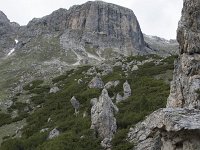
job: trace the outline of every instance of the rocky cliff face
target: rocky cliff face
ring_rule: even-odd
[[[172,83],[171,86],[171,90],[170,95],[168,99],[168,102],[167,107],[180,107],[195,108],[199,109],[200,108],[200,104],[199,102],[200,98],[198,92],[200,88],[200,43],[200,7],[200,2],[196,0],[191,1],[185,0],[184,3],[184,7],[182,13],[182,17],[179,23],[179,25],[177,35],[177,39],[180,45],[180,56],[177,62],[175,62],[174,78]]]
[[[167,103],[167,108],[159,110],[153,113],[149,116],[142,122],[137,124],[135,128],[130,129],[129,136],[129,141],[135,142],[137,150],[147,149],[148,150],[156,149],[169,150],[198,150],[200,146],[199,137],[200,130],[199,123],[200,119],[199,112],[200,105],[199,101],[200,77],[200,48],[199,44],[200,32],[200,1],[196,0],[184,0],[184,7],[182,12],[182,16],[181,20],[179,24],[177,35],[177,39],[180,45],[180,55],[178,59],[175,63],[175,67],[173,80],[171,84],[171,89],[169,97]]]
[[[73,6],[68,10],[60,9],[52,13],[52,14],[41,19],[33,19],[27,26],[29,33],[34,36],[44,33],[50,33],[58,31],[66,31],[61,35],[60,40],[64,48],[77,48],[84,53],[84,48],[86,45],[92,47],[96,47],[103,52],[106,48],[110,48],[121,54],[126,55],[132,55],[140,53],[144,53],[144,41],[142,33],[137,19],[132,10],[112,4],[107,3],[100,1],[96,1],[94,2],[88,2],[82,5]]]
[[[13,48],[15,44],[15,42],[13,38],[14,34],[15,36],[16,31],[19,26],[17,23],[11,22],[10,21],[5,14],[1,11],[0,12],[0,59],[6,55],[9,51],[9,50]]]

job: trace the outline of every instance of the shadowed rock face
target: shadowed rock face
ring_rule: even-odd
[[[199,113],[200,105],[200,98],[199,94],[200,86],[200,23],[200,0],[184,0],[184,9],[183,7],[181,22],[180,20],[177,35],[177,39],[180,45],[180,54],[178,59],[175,63],[175,67],[173,79],[171,86],[170,94],[168,98],[167,104],[167,108],[156,111],[147,117],[143,122],[139,123],[132,130],[131,128],[128,136],[129,140],[136,144],[135,149],[138,150],[154,150],[152,149],[161,150],[199,150],[200,144],[199,140],[200,130],[199,121],[200,123],[200,117]]]

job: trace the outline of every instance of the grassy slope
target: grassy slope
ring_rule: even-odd
[[[7,90],[10,88],[13,89],[19,81],[21,79],[25,80],[26,81],[30,79],[31,77],[38,78],[38,77],[43,78],[48,76],[49,77],[60,74],[59,69],[58,71],[59,63],[63,64],[62,67],[67,69],[68,68],[67,63],[72,64],[76,62],[77,56],[71,51],[65,51],[60,45],[59,35],[49,35],[49,37],[44,36],[40,36],[31,40],[25,44],[23,48],[17,49],[16,50],[12,55],[1,60],[0,61],[0,78],[1,76],[0,83],[0,101],[8,99],[8,97],[11,93],[11,90]]]
[[[20,97],[19,95],[15,97],[16,102],[10,109],[10,111],[18,109],[20,113],[18,121],[26,116],[27,124],[23,130],[22,138],[18,139],[13,139],[7,138],[3,143],[0,149],[3,150],[35,150],[33,149],[42,150],[72,150],[70,149],[79,150],[84,150],[93,149],[97,150],[101,149],[100,144],[100,140],[90,128],[90,108],[91,110],[90,99],[99,96],[102,91],[94,89],[89,89],[87,85],[92,78],[91,76],[86,76],[82,73],[87,71],[91,66],[84,66],[77,69],[66,72],[67,73],[53,79],[52,82],[62,90],[54,94],[49,94],[49,85],[45,85],[42,81],[36,81],[32,82],[32,86],[30,88],[29,84],[25,87],[26,91],[21,95],[32,95],[31,100],[31,104],[35,108],[31,108],[33,113],[29,114],[25,110],[24,108],[29,107],[24,104],[19,102]],[[157,65],[151,62],[145,64],[139,67],[139,70],[132,72],[128,72],[128,77],[124,74],[120,67],[114,67],[114,72],[102,78],[105,83],[112,80],[119,80],[120,84],[115,88],[109,90],[110,97],[121,91],[122,93],[122,85],[127,79],[130,84],[132,91],[132,96],[124,102],[117,104],[119,112],[116,116],[117,120],[118,130],[112,142],[113,150],[125,150],[132,149],[133,146],[125,140],[127,132],[130,127],[143,119],[147,115],[158,108],[165,107],[166,102],[169,92],[169,85],[163,80],[159,80],[155,79],[155,76],[166,73],[168,71],[173,69],[173,63],[174,57],[169,57]],[[75,96],[81,104],[80,110],[77,116],[74,115],[74,110],[70,103],[71,96]],[[55,126],[61,132],[60,136],[51,140],[47,140],[48,134]],[[131,57],[126,60],[131,62],[133,59],[140,60],[148,59],[144,57]],[[47,132],[40,133],[40,129],[49,128]],[[82,84],[78,84],[76,80],[82,78],[83,82]],[[51,118],[50,122],[46,121]],[[37,108],[38,104],[41,108]],[[82,114],[86,114],[85,118]],[[1,119],[0,122],[4,122]],[[16,121],[15,119],[10,121]]]

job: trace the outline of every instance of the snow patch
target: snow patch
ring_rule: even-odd
[[[11,49],[9,53],[6,55],[9,56],[15,51],[15,48]],[[16,38],[15,41],[16,44],[19,42]]]
[[[80,65],[80,60],[83,58],[73,50],[73,51],[77,57],[77,62],[71,65],[74,65],[72,66]]]
[[[80,65],[80,61],[75,62],[77,63],[71,64],[74,66]]]
[[[16,44],[19,42],[16,38],[15,41]]]
[[[15,48],[11,49],[9,53],[6,55],[9,56],[15,51]]]
[[[99,61],[100,61],[102,60],[98,57],[89,53],[87,53],[88,57],[91,58],[95,59]]]

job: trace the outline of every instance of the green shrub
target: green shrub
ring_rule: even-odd
[[[22,140],[18,139],[9,139],[11,140],[4,141],[1,146],[0,149],[1,150],[25,150],[23,146]]]
[[[132,150],[133,148],[133,144],[130,143],[126,140],[127,136],[129,130],[127,129],[120,129],[122,130],[118,130],[118,132],[117,132],[112,140],[112,150]]]
[[[1,113],[0,114],[0,126],[11,123],[12,121],[11,116],[9,114]]]

